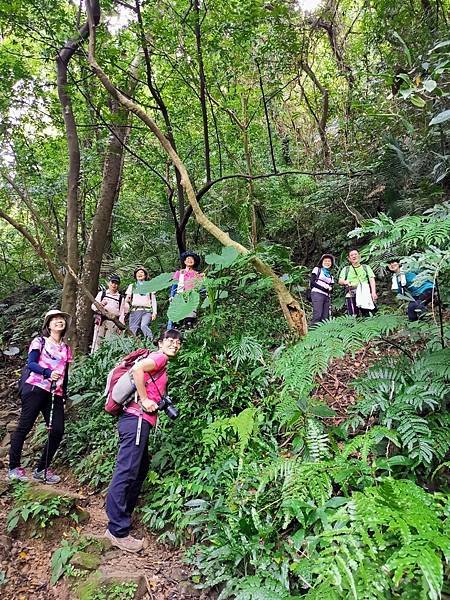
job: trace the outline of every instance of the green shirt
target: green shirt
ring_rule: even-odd
[[[365,269],[362,265],[356,268],[351,265],[349,267],[345,267],[340,271],[339,279],[347,280],[352,287],[357,287],[359,283],[368,283],[370,278],[375,278],[373,271],[369,265],[365,265]],[[346,273],[348,269],[348,275]]]

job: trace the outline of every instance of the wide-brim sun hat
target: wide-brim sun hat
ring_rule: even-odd
[[[145,273],[146,278],[150,277],[149,276],[148,270],[143,266],[138,266],[134,269],[133,273],[133,277],[136,278],[136,273],[141,270]]]
[[[332,263],[332,267],[336,266],[335,265],[335,258],[332,254],[328,253],[324,253],[326,254],[323,254],[319,261],[319,264],[322,265],[324,259],[326,258],[330,259]]]
[[[201,258],[200,257],[197,253],[190,251],[184,251],[180,256],[180,260],[183,265],[187,257],[192,257],[194,260],[194,266],[197,267],[199,266],[201,262]]]
[[[43,328],[44,329],[48,326],[49,322],[53,317],[57,316],[61,316],[65,319],[66,325],[66,330],[69,329],[72,321],[72,316],[60,310],[56,309],[52,309],[47,312],[44,317]]]

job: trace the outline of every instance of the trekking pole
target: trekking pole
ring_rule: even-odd
[[[95,325],[94,330],[94,334],[92,343],[91,348],[91,354],[93,354],[95,352],[98,339],[99,335],[99,332],[101,325]]]
[[[47,474],[49,459],[49,453],[50,437],[52,428],[52,424],[55,398],[56,382],[52,381],[50,389],[51,397],[51,405],[49,418],[49,422],[47,427],[48,433],[47,440],[46,455],[44,473],[44,483],[47,483]]]

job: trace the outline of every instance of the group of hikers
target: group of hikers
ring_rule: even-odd
[[[96,305],[92,304],[95,325],[91,349],[91,353],[96,352],[103,340],[113,334],[120,334],[121,330],[110,317],[117,319],[123,324],[128,316],[128,327],[135,336],[140,332],[143,336],[151,340],[153,339],[151,324],[158,316],[158,306],[155,292],[145,292],[145,284],[150,278],[148,270],[142,266],[137,266],[133,273],[134,282],[128,286],[124,295],[119,291],[120,277],[115,274],[111,275],[108,282],[108,289],[99,291],[95,299],[102,306],[109,317],[100,313]],[[200,257],[196,252],[186,251],[180,255],[181,268],[173,273],[174,284],[170,288],[170,301],[176,294],[191,290],[198,286],[202,279],[202,275],[199,270],[201,261]],[[182,327],[189,328],[194,325],[197,315],[195,310],[183,320]],[[169,320],[167,329],[171,328],[172,324]]]
[[[114,472],[108,491],[106,502],[108,525],[105,534],[117,548],[130,552],[139,552],[143,547],[143,540],[131,536],[132,514],[149,468],[148,441],[151,429],[157,422],[159,409],[163,408],[171,418],[176,418],[164,408],[170,402],[166,396],[167,378],[167,363],[178,354],[182,343],[182,334],[169,323],[169,327],[157,338],[157,351],[139,350],[140,359],[127,364],[128,355],[121,364],[124,372],[120,379],[122,387],[123,405],[118,407],[118,415],[119,448]],[[51,310],[45,315],[41,335],[32,340],[19,387],[22,409],[17,427],[11,436],[8,477],[12,480],[28,481],[28,477],[21,463],[22,447],[39,414],[43,415],[48,431],[47,442],[32,472],[33,480],[54,484],[58,484],[61,478],[49,468],[64,433],[64,408],[68,388],[69,366],[73,360],[71,349],[64,339],[71,322],[71,316],[59,310]],[[123,298],[119,291],[120,278],[111,276],[107,292],[99,292],[97,299],[111,315],[123,321],[129,312],[129,327],[135,335],[140,329],[145,337],[152,337],[150,325],[157,315],[157,304],[155,295],[140,288],[150,275],[144,267],[137,267],[134,272],[135,283],[129,286]],[[358,250],[348,252],[349,265],[340,270],[338,281],[346,289],[346,307],[349,315],[364,316],[372,314],[376,308],[377,297],[374,273],[370,267],[361,263]],[[392,288],[396,293],[409,294],[408,316],[410,320],[417,320],[433,296],[433,283],[427,280],[415,286],[416,274],[402,270],[399,260],[392,258],[387,265],[393,276]],[[312,272],[310,285],[314,324],[329,318],[331,292],[334,284],[333,269],[336,261],[332,255],[324,254]],[[199,272],[200,259],[196,253],[188,252],[181,256],[182,268],[172,275],[176,283],[172,286],[171,297],[185,290],[193,289],[201,276]],[[93,350],[116,325],[107,319],[98,319]],[[187,319],[187,326],[191,325],[197,316],[193,314]],[[105,408],[109,413],[108,402],[115,397],[112,391]]]
[[[376,312],[378,299],[374,272],[370,266],[362,263],[358,250],[352,248],[348,253],[348,260],[349,264],[340,270],[337,283],[345,288],[345,304],[348,315],[362,317],[371,316]],[[409,299],[407,313],[409,321],[417,321],[426,311],[428,306],[432,300],[435,286],[434,282],[423,278],[417,281],[418,275],[411,271],[404,271],[399,258],[393,257],[387,260],[387,268],[392,274],[392,291]],[[332,272],[335,265],[335,257],[330,254],[324,254],[310,275],[309,292],[313,310],[311,327],[329,318],[331,314],[331,296],[335,280]]]

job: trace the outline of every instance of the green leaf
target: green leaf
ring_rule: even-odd
[[[393,34],[393,36],[400,42],[403,47],[404,52],[409,66],[412,66],[412,60],[411,53],[408,46],[407,45],[401,36],[394,29]]]
[[[437,87],[437,82],[432,79],[428,79],[423,82],[423,87],[426,91],[431,92]]]
[[[139,286],[140,291],[145,294],[160,291],[171,286],[173,282],[173,273],[163,273],[147,281],[143,282],[143,284]],[[134,285],[133,287],[133,293],[135,290]]]
[[[315,416],[320,417],[332,417],[336,416],[336,411],[335,411],[324,404],[318,404],[316,405],[312,405],[309,410],[310,413]]]
[[[205,258],[205,262],[210,265],[215,265],[217,269],[221,269],[226,268],[232,265],[239,255],[239,252],[233,247],[229,246],[223,248],[220,255],[215,253],[208,254]]]
[[[184,319],[190,315],[198,308],[200,301],[200,294],[194,290],[180,294],[175,295],[169,307],[167,315],[169,320],[176,322],[178,322]]]
[[[426,101],[422,98],[421,97],[416,95],[412,95],[410,99],[411,103],[415,106],[419,108],[422,108],[426,106]]]
[[[446,40],[444,41],[439,43],[434,46],[428,53],[430,54],[436,50],[446,46],[450,45],[450,40]]]
[[[443,123],[450,119],[450,110],[445,110],[440,113],[434,117],[433,118],[430,122],[429,125],[434,125]]]

